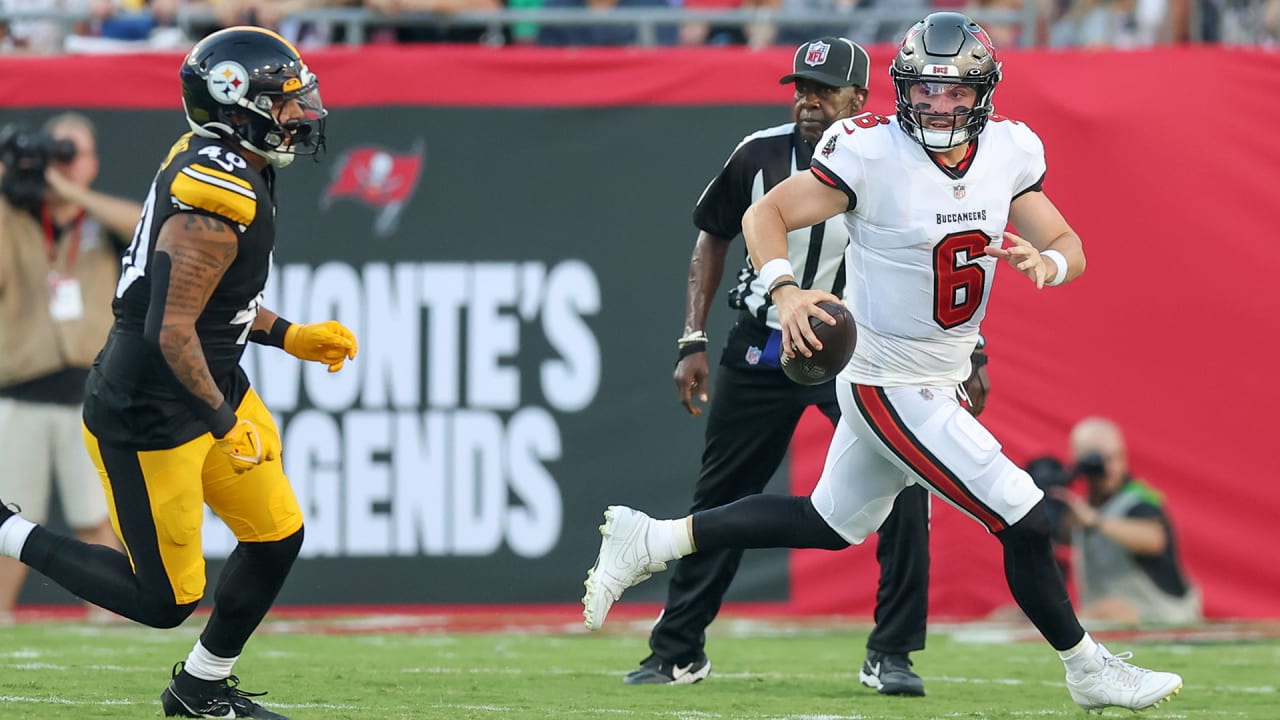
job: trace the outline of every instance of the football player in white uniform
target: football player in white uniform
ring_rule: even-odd
[[[1112,706],[1138,710],[1157,705],[1182,689],[1179,675],[1140,669],[1096,643],[1080,626],[1052,554],[1043,494],[1027,474],[1001,453],[1001,444],[957,402],[956,386],[967,377],[996,266],[1002,259],[1041,287],[1059,285],[1080,275],[1086,266],[1081,241],[1042,190],[1045,162],[1041,140],[1026,126],[993,114],[992,97],[1002,73],[986,31],[961,13],[932,13],[908,31],[890,68],[898,103],[894,119],[868,113],[834,124],[819,142],[810,171],[782,181],[747,211],[742,223],[751,259],[778,309],[785,352],[808,355],[821,346],[808,322],[811,316],[835,323],[817,304],[835,296],[797,287],[787,256],[786,233],[842,214],[849,232],[847,298],[859,331],[855,354],[836,384],[842,413],[818,485],[808,499],[763,494],[677,520],[656,520],[623,505],[606,510],[600,554],[587,579],[584,614],[588,628],[597,629],[622,591],[665,567],[665,562],[701,550],[761,547],[841,548],[860,543],[880,526],[901,489],[917,482],[982,523],[1003,544],[1006,576],[1016,602],[1063,659],[1070,697],[1088,711]],[[1004,232],[1010,222],[1019,233]]]

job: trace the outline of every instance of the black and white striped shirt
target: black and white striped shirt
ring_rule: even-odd
[[[751,133],[735,149],[721,171],[710,183],[699,198],[693,214],[694,223],[700,230],[720,237],[732,239],[741,233],[742,217],[750,204],[759,199],[772,187],[793,174],[808,171],[814,149],[803,141],[793,122]],[[788,254],[802,288],[827,290],[838,296],[843,296],[845,281],[844,251],[848,241],[848,234],[841,217],[837,215],[822,224],[790,232],[788,236]],[[740,283],[728,294],[731,307],[746,310],[775,329],[780,328],[776,312],[747,255],[738,277]]]

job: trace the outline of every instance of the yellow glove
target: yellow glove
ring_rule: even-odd
[[[242,473],[264,462],[275,459],[279,453],[278,439],[274,436],[261,434],[251,421],[238,418],[236,424],[222,437],[215,440],[217,448],[228,455],[235,472]]]
[[[357,342],[354,334],[338,322],[330,320],[325,322],[310,324],[291,324],[285,334],[283,347],[286,352],[303,360],[320,362],[329,366],[329,372],[336,372],[342,368],[346,359],[355,359],[357,352]]]

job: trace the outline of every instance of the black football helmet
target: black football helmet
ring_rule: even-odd
[[[890,69],[890,74],[895,86],[897,115],[900,127],[914,140],[930,151],[945,151],[972,140],[983,130],[993,110],[992,97],[1001,76],[1001,64],[996,58],[995,49],[985,30],[967,16],[954,12],[937,12],[927,16],[907,32]],[[921,82],[948,85],[961,84],[974,87],[977,95],[974,107],[948,131],[927,128],[921,115],[926,115],[913,107],[910,96],[910,87]]]
[[[327,112],[319,95],[317,78],[308,68],[293,45],[273,31],[251,26],[229,27],[208,35],[195,45],[184,60],[180,72],[184,105],[190,126],[199,135],[230,140],[263,157],[276,167],[288,165],[297,155],[314,155],[323,150],[325,143],[324,128]],[[273,110],[280,99],[297,100],[304,117],[279,123]]]

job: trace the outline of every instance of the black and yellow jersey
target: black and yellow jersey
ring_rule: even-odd
[[[87,427],[101,440],[149,449],[173,447],[210,430],[192,406],[195,399],[176,379],[157,347],[143,338],[152,295],[150,269],[159,232],[166,221],[182,212],[208,215],[233,225],[239,236],[238,254],[216,286],[195,326],[211,376],[234,408],[248,389],[248,379],[238,365],[259,307],[270,267],[275,235],[274,171],[269,167],[261,172],[250,167],[242,155],[222,142],[188,133],[176,141],[156,176],[144,204],[142,216],[124,258],[113,306],[115,324],[87,382],[84,416]]]

